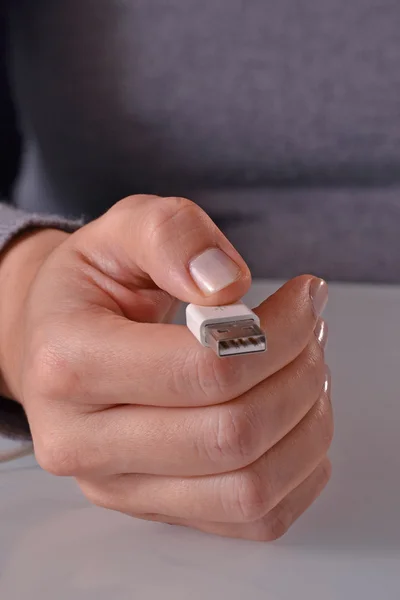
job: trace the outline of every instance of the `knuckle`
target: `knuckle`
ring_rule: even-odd
[[[104,215],[100,217],[97,223],[105,236],[109,236],[109,231],[115,230],[121,232],[125,232],[125,235],[131,235],[134,219],[132,219],[133,215],[137,216],[136,210],[139,209],[140,214],[144,209],[145,215],[149,208],[157,204],[162,199],[156,196],[155,195],[130,195],[114,203]]]
[[[249,469],[236,474],[236,478],[235,487],[232,500],[231,512],[233,521],[246,523],[256,521],[264,516],[268,509],[268,497],[260,475],[253,469]]]
[[[125,217],[126,213],[131,211],[132,207],[136,206],[140,204],[147,204],[151,200],[158,198],[157,196],[141,194],[136,195],[130,195],[121,199],[113,204],[105,214],[112,217],[114,216],[117,218],[121,217]]]
[[[43,399],[53,401],[59,399],[75,397],[81,384],[80,379],[80,367],[81,361],[75,348],[72,353],[70,344],[68,353],[66,353],[64,345],[59,342],[60,337],[53,333],[52,337],[48,336],[36,345],[35,349],[30,353],[32,357],[27,367],[27,380],[24,386],[24,395],[28,396],[32,395],[33,391]]]
[[[179,373],[180,386],[184,382],[184,388],[192,390],[193,396],[202,398],[209,404],[218,404],[232,399],[237,396],[236,391],[242,374],[240,368],[235,367],[234,362],[228,359],[224,360],[220,360],[212,352],[206,352],[196,347],[193,352],[187,353],[182,367]]]
[[[229,400],[236,396],[235,390],[237,389],[239,381],[242,379],[242,372],[241,367],[234,363],[234,360],[221,360],[214,355],[211,357],[211,353],[207,353],[209,358],[203,363],[203,369],[199,374],[199,380],[202,384],[202,376],[204,376],[204,370],[209,370],[209,381],[211,381],[214,392],[218,401],[225,400]]]
[[[82,428],[81,419],[64,420],[61,425],[54,426],[54,417],[43,433],[43,423],[38,426],[36,422],[36,430],[33,434],[36,460],[45,471],[57,476],[82,477],[88,475],[109,473],[109,458],[98,445],[89,439],[87,426]]]
[[[71,450],[71,444],[55,435],[52,436],[46,435],[35,439],[35,455],[38,462],[42,469],[56,476],[72,476],[76,475],[82,470],[82,466],[79,452]]]
[[[278,540],[286,534],[292,523],[293,518],[290,510],[285,507],[281,507],[278,505],[264,520],[262,530],[264,540],[270,542]]]
[[[255,527],[251,530],[251,538],[256,541],[274,542],[285,535],[300,514],[296,506],[292,506],[287,497],[261,519],[255,523]],[[316,489],[314,493],[319,494],[329,481],[332,469],[330,461],[326,458],[320,464],[313,475],[313,481]]]
[[[206,443],[208,450],[208,454],[214,462],[218,463],[222,460],[232,460],[236,469],[243,467],[252,462],[258,444],[257,428],[251,413],[240,407],[233,405],[221,405],[216,411],[215,426],[209,439]]]
[[[171,197],[169,198],[160,198],[156,200],[150,205],[145,224],[149,237],[156,246],[163,244],[174,238],[178,235],[191,233],[192,230],[199,227],[202,213],[201,209],[189,200],[179,197]]]

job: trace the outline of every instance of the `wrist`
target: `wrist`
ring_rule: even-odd
[[[0,395],[19,400],[14,380],[14,373],[19,363],[24,306],[31,286],[39,269],[47,258],[70,234],[56,229],[36,229],[27,231],[13,240],[3,252],[0,259]]]

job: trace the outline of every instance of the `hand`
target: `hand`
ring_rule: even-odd
[[[0,266],[0,281],[10,292],[0,303],[0,358],[5,390],[23,404],[29,420],[37,459],[43,468],[56,475],[75,476],[87,497],[96,504],[143,518],[185,525],[222,535],[261,540],[276,539],[315,500],[329,479],[330,464],[326,456],[333,430],[327,371],[324,362],[325,323],[318,318],[327,300],[326,283],[307,275],[290,281],[256,310],[268,335],[268,353],[222,359],[200,345],[186,327],[167,324],[177,300],[209,305],[230,303],[242,297],[251,283],[247,266],[219,230],[197,206],[187,200],[137,196],[123,200],[100,218],[71,235],[48,230],[30,234],[12,246]]]

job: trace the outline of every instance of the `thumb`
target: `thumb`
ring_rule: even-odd
[[[204,211],[191,201],[180,198],[164,198],[153,196],[133,196],[120,201],[99,219],[89,225],[82,239],[84,253],[89,256],[92,264],[97,262],[100,269],[127,287],[148,288],[155,285],[182,301],[206,305],[228,304],[236,301],[248,291],[251,283],[251,276],[246,263]]]

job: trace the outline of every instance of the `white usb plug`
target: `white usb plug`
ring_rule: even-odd
[[[266,351],[267,345],[266,336],[260,327],[260,321],[257,315],[241,302],[229,305],[208,307],[190,304],[186,309],[186,323],[188,328],[203,346],[212,348],[219,357],[224,357],[262,352]]]

